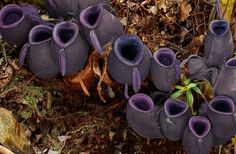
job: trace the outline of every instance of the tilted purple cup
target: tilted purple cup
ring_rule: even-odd
[[[98,4],[92,5],[82,10],[80,14],[80,22],[82,26],[84,32],[87,39],[94,48],[95,48],[101,55],[103,51],[103,47],[108,43],[113,41],[123,34],[123,26],[117,17],[116,17],[103,7],[102,3]]]
[[[191,79],[203,80],[207,80],[214,86],[216,82],[219,75],[219,69],[218,69],[215,67],[213,67],[209,66],[205,58],[206,57],[201,57],[197,55],[192,55],[188,57],[187,63],[188,73]]]
[[[44,3],[49,15],[49,17],[58,18],[60,17],[56,4],[55,4],[54,0],[44,0]]]
[[[124,35],[122,36],[121,36],[115,41],[113,45],[113,49],[110,53],[108,57],[108,70],[112,78],[119,83],[126,85],[132,85],[135,92],[137,93],[139,90],[141,86],[141,81],[142,81],[146,78],[147,78],[150,72],[151,58],[152,56],[149,49],[145,46],[139,37],[135,35]]]
[[[160,90],[165,92],[169,92],[172,91],[172,87],[180,78],[181,73],[181,69],[174,53],[171,49],[167,48],[161,48],[154,53],[153,58],[151,65],[151,72],[152,80],[155,86]]]
[[[42,21],[40,17],[36,14],[34,10],[32,12],[33,6],[27,5],[23,5],[22,7],[15,4],[9,4],[2,8],[0,12],[0,33],[8,42],[19,46],[23,45],[28,42],[27,41],[28,35],[32,27],[33,27],[38,24],[42,23]]]
[[[236,90],[236,79],[235,81],[236,75],[236,58],[231,58],[226,62],[222,68],[222,69],[219,76],[215,86],[214,87],[214,92],[216,96],[221,95],[225,95],[231,97],[236,103],[236,94],[235,96]]]
[[[66,74],[72,74],[77,72],[81,70],[84,66],[87,60],[89,52],[89,48],[90,48],[86,40],[82,37],[81,32],[79,28],[75,23],[67,21],[59,23],[54,27],[53,33],[52,50],[53,57],[57,62],[57,66],[58,64],[60,72],[63,76]]]
[[[20,64],[23,65],[26,57],[28,65],[31,71],[38,77],[43,78],[47,78],[52,77],[58,74],[59,70],[55,62],[52,57],[51,48],[52,34],[53,30],[50,26],[42,25],[38,25],[33,28],[32,29],[29,34],[29,42],[22,48],[19,59]]]
[[[102,6],[108,10],[110,10],[111,7],[110,2],[109,0],[85,0],[87,1],[83,0],[79,0],[79,9],[80,11],[88,7],[96,4],[99,4],[104,5]]]
[[[207,34],[205,39],[204,50],[204,58],[205,56],[207,60],[210,65],[216,67],[221,67],[227,60],[233,56],[234,49],[234,45],[231,31],[230,30],[230,26],[228,22],[224,20],[213,20],[210,24],[209,28],[210,30]]]
[[[203,57],[201,57],[197,55],[192,55],[188,57],[187,66],[189,75],[193,78],[196,79],[202,80],[207,79],[206,75],[208,74],[205,74],[209,72],[205,72],[208,70],[208,66]]]
[[[213,145],[213,136],[211,132],[211,124],[209,120],[206,117],[202,116],[192,116],[189,121],[186,129],[183,135],[182,142],[184,150],[189,154],[209,154],[210,152],[210,150]]]
[[[101,4],[108,8],[110,7],[110,4],[108,0],[45,0],[45,4],[47,9],[50,16],[51,17],[57,18],[61,17],[66,18],[73,16],[71,17],[78,17],[80,13],[80,11],[91,5],[97,4]]]
[[[145,138],[158,138],[162,137],[162,133],[160,128],[158,120],[159,112],[159,106],[155,105],[150,97],[144,94],[139,93],[134,95],[129,99],[126,110],[126,115],[127,121],[130,126],[136,133]]]
[[[212,134],[218,138],[223,138],[223,143],[217,142],[219,144],[224,144],[227,140],[224,138],[228,138],[228,140],[235,135],[236,131],[236,113],[234,101],[229,97],[225,96],[216,96],[208,105],[208,110],[207,115],[210,120],[212,124]]]
[[[65,19],[66,19],[72,16],[73,17],[74,17],[78,16],[79,12],[79,0],[45,0],[46,7],[48,11],[50,16],[55,17],[61,17]]]
[[[161,129],[165,137],[172,141],[176,141],[181,139],[187,125],[188,121],[191,116],[188,105],[187,103],[177,99],[168,99],[165,103],[163,108],[161,109],[159,118]]]

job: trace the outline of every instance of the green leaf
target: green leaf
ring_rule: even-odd
[[[175,88],[180,90],[184,90],[185,87],[178,85],[176,85]]]
[[[180,97],[183,93],[185,91],[181,90],[179,90],[175,92],[169,97],[173,98],[177,98]]]
[[[202,93],[200,89],[200,87],[199,89],[196,85],[196,87],[191,88],[197,93],[201,95],[202,95]]]
[[[197,86],[199,84],[195,83],[191,83],[187,86],[187,90],[191,89]]]
[[[192,107],[193,107],[194,98],[193,97],[191,90],[187,90],[186,93],[187,102],[191,108]]]
[[[184,81],[184,83],[186,86],[190,84],[191,80],[189,79],[188,79]]]

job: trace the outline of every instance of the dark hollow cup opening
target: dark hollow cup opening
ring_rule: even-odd
[[[173,65],[174,61],[175,60],[173,55],[172,52],[165,52],[164,48],[163,50],[162,50],[158,52],[157,53],[155,58],[157,59],[155,60],[158,60],[160,64],[161,64],[168,67]],[[168,51],[167,49],[166,51]]]
[[[206,131],[206,127],[207,128],[205,123],[199,122],[201,121],[197,121],[193,123],[193,128],[198,136],[202,136]]]
[[[135,95],[134,95],[130,98],[129,103],[130,106],[136,110],[138,110],[142,112],[151,112],[149,111],[153,110],[154,106],[153,102],[150,97],[144,94],[137,94]]]
[[[226,63],[227,66],[234,67],[236,66],[236,58],[231,58],[233,59],[228,60]]]
[[[229,26],[227,22],[223,20],[219,20],[217,21],[213,21],[211,25],[210,26],[211,32],[216,35],[219,36],[224,35],[227,31],[229,27],[227,26]]]
[[[174,116],[178,115],[182,113],[186,110],[187,107],[186,104],[183,103],[178,100],[171,99],[167,100],[167,101],[165,105],[165,107],[166,113],[170,116]]]
[[[234,112],[233,111],[233,109],[231,104],[223,100],[218,100],[220,101],[216,101],[211,104],[212,108],[219,112],[228,113]]]
[[[130,43],[124,44],[124,45],[120,47],[120,52],[122,56],[123,57],[128,60],[131,61],[135,60],[137,55],[138,55],[139,49],[139,48],[136,44],[132,44],[130,41]]]
[[[85,14],[84,18],[87,23],[92,26],[94,26],[97,22],[101,13],[101,8],[98,6],[94,6],[90,8],[85,12]]]
[[[147,102],[144,101],[146,100],[139,100],[141,101],[134,102],[134,105],[139,109],[143,111],[149,111],[150,109],[150,107]]]
[[[117,39],[115,43],[114,48],[115,52],[119,59],[125,63],[128,63],[130,65],[134,65],[139,63],[142,59],[144,51],[143,49],[143,45],[140,39],[134,36],[126,35],[128,36],[123,36]]]
[[[7,10],[5,14],[4,15],[3,20],[1,22],[5,25],[11,25],[15,23],[21,19],[23,15],[23,11],[19,9],[14,8],[13,10],[13,8],[8,10]]]
[[[59,31],[59,39],[64,43],[68,43],[73,37],[75,33],[75,30],[74,29],[66,28],[61,28]]]
[[[34,31],[32,35],[32,42],[39,42],[47,40],[51,38],[52,36],[52,30],[46,29],[47,28],[43,29],[39,29]]]
[[[209,120],[208,120],[204,117],[198,116],[194,116],[196,117],[192,117],[189,121],[189,126],[194,135],[198,137],[198,138],[202,138],[206,136],[209,133],[211,125],[210,124]]]
[[[182,112],[185,108],[182,106],[180,106],[176,104],[173,104],[169,106],[168,109],[168,113],[171,115],[176,115]]]

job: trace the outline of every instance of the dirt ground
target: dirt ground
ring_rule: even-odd
[[[39,152],[51,152],[55,151],[65,153],[79,153],[83,154],[92,153],[145,153],[168,154],[180,154],[185,153],[180,142],[172,142],[165,139],[153,139],[149,140],[142,138],[129,128],[125,116],[125,110],[127,101],[123,96],[124,87],[121,85],[113,84],[112,88],[115,94],[115,98],[109,98],[107,87],[104,83],[102,86],[103,90],[102,93],[106,99],[106,103],[100,100],[97,90],[97,84],[98,80],[92,83],[89,89],[90,97],[85,95],[83,91],[76,88],[60,76],[53,79],[38,79],[25,67],[19,68],[17,58],[19,54],[20,48],[8,44],[2,39],[0,56],[2,60],[0,67],[1,73],[8,75],[7,79],[2,80],[0,88],[0,106],[8,109],[13,112],[18,121],[27,129],[27,134],[30,138],[35,149]],[[204,34],[208,29],[208,25],[210,21],[216,18],[214,5],[214,1],[200,0],[187,1],[181,3],[182,0],[174,2],[162,0],[127,0],[111,0],[114,12],[121,20],[127,33],[135,34],[139,36],[152,52],[161,47],[169,47],[178,53],[178,59],[182,60],[193,54],[203,55],[203,46]],[[149,78],[148,78],[143,84],[141,91],[148,94],[156,90]],[[222,149],[223,154],[233,153],[234,145],[229,141]],[[41,9],[41,13],[46,14],[42,2],[34,0],[29,2],[35,4]],[[234,37],[236,29],[235,14],[231,21],[231,26]],[[1,7],[13,1],[8,0],[2,0],[0,4]],[[212,153],[218,153],[219,147],[212,148]],[[233,11],[236,12],[236,6]]]

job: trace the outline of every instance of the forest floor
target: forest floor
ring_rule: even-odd
[[[123,96],[123,86],[119,85],[111,86],[116,97],[109,98],[113,95],[110,89],[104,83],[102,86],[102,93],[106,100],[105,104],[100,98],[97,91],[96,81],[87,89],[91,96],[87,96],[77,85],[73,85],[65,79],[60,76],[52,79],[41,79],[37,78],[29,71],[27,67],[19,67],[17,58],[19,54],[20,48],[14,47],[1,39],[0,62],[0,106],[12,111],[17,120],[27,129],[27,132],[34,147],[39,152],[46,152],[79,153],[83,154],[92,153],[146,153],[169,154],[180,154],[185,153],[180,142],[173,142],[166,139],[154,139],[148,140],[140,137],[128,126],[125,116],[125,112],[127,101]],[[139,36],[152,52],[161,47],[169,47],[178,53],[178,59],[182,60],[193,54],[203,55],[203,46],[205,34],[208,29],[209,22],[216,18],[216,10],[214,6],[214,0],[195,0],[191,1],[181,0],[172,1],[164,0],[129,0],[111,0],[114,11],[125,27],[126,33],[135,34]],[[156,90],[148,78],[143,84],[141,91],[148,94]],[[226,154],[233,153],[235,145],[230,141],[221,148],[221,153]],[[234,13],[231,20],[231,27],[233,34],[235,40],[236,38],[236,7],[234,4]],[[41,13],[45,15],[45,10],[41,2],[27,0],[41,8]],[[11,0],[3,0],[0,3],[1,6],[14,2]],[[212,153],[218,153],[219,147],[212,148]]]

